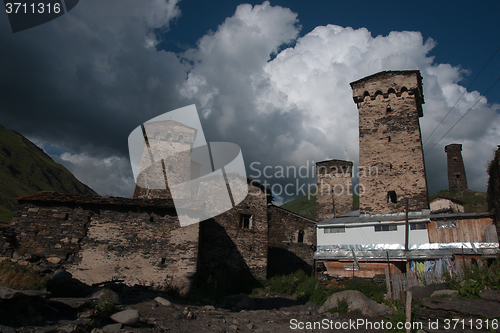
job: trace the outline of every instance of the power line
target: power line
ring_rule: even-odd
[[[488,92],[500,81],[500,76],[493,84],[485,93],[485,94],[480,97],[474,104],[471,108],[469,108],[467,112],[461,117],[459,119],[434,145],[425,153],[423,154],[425,155],[431,151],[450,131],[468,114],[483,97],[485,97]]]
[[[455,103],[445,116],[425,140],[423,144],[424,144],[424,146],[427,141],[434,133],[441,124],[454,108],[469,89],[478,77],[486,67],[500,49],[500,47],[499,47],[490,58],[480,71],[469,85]]]

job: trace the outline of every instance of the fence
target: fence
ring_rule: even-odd
[[[430,284],[447,282],[445,280],[445,273],[449,273],[450,275],[461,276],[464,274],[461,265],[447,267],[446,269],[434,269],[427,271],[422,271],[414,272],[408,269],[407,273],[402,273],[390,272],[388,267],[385,268],[386,282],[388,292],[387,297],[396,299],[400,297],[400,291],[406,291],[415,286],[425,286]]]

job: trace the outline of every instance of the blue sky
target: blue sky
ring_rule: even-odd
[[[332,1],[280,1],[262,2],[171,0],[82,0],[71,12],[49,23],[15,34],[10,31],[6,15],[0,15],[0,122],[8,128],[18,131],[44,148],[81,180],[103,195],[132,196],[134,184],[128,156],[127,138],[131,131],[145,121],[171,110],[196,103],[208,141],[232,141],[241,147],[249,175],[253,173],[249,165],[298,167],[329,158],[352,160],[357,166],[358,154],[357,112],[348,83],[381,70],[419,69],[424,77],[424,116],[421,120],[422,133],[425,140],[465,91],[461,100],[424,147],[425,152],[500,78],[500,51],[468,90],[464,91],[500,46],[500,1],[421,1],[417,3],[359,1],[354,4]],[[425,157],[430,194],[447,187],[445,144],[461,142],[470,189],[486,191],[486,166],[500,140],[499,127],[500,82]],[[259,179],[280,188],[296,179]],[[312,176],[299,180],[299,185],[315,182]],[[300,194],[297,187],[293,196],[282,195],[285,200]]]

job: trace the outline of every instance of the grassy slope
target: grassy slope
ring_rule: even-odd
[[[442,196],[454,198],[465,202],[465,213],[482,212],[487,211],[486,193],[469,190],[460,191],[454,190],[442,190],[430,197],[429,200],[433,199],[437,196]],[[310,195],[309,197],[305,195],[284,204],[281,207],[311,219],[315,219],[315,213],[316,209],[315,205],[316,195]],[[359,209],[359,196],[355,194],[353,198],[354,206],[354,210]]]
[[[304,195],[291,201],[281,205],[281,207],[288,210],[303,216],[314,220],[315,218],[316,208],[315,204],[316,200],[316,195],[310,195],[308,199],[308,195]],[[354,193],[353,200],[354,210],[359,209],[359,196]]]
[[[436,196],[441,196],[453,198],[465,202],[464,208],[466,213],[483,212],[488,211],[486,198],[487,196],[486,192],[481,192],[469,190],[442,190],[431,196],[430,195],[429,201],[433,200]]]
[[[72,193],[89,194],[97,195],[98,194],[84,184],[80,182],[66,169],[62,166],[56,163],[46,154],[42,150],[18,133],[11,131],[0,125],[0,225],[9,223],[13,213],[16,202],[15,198],[26,195],[34,194],[40,191],[55,191]]]

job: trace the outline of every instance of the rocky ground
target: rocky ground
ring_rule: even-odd
[[[295,296],[270,296],[264,291],[253,297],[242,295],[236,295],[225,299],[225,304],[216,306],[190,302],[170,297],[160,292],[136,286],[121,294],[112,313],[126,312],[120,320],[126,324],[117,323],[107,316],[93,329],[89,329],[96,306],[100,301],[96,296],[103,295],[112,299],[118,295],[108,289],[101,289],[99,293],[87,298],[48,298],[45,292],[21,292],[0,288],[1,303],[0,326],[1,332],[108,332],[271,332],[312,331],[312,329],[299,329],[320,322],[323,328],[336,322],[347,322],[362,319],[369,321],[382,321],[384,316],[368,316],[357,313],[349,313],[341,315],[329,313],[318,314],[319,306],[313,303],[302,305],[295,300]],[[318,323],[314,332],[331,332],[331,329],[318,329]],[[351,327],[341,332],[354,332],[360,330]],[[381,330],[363,330],[367,332],[381,332]]]
[[[301,304],[295,300],[295,295],[270,295],[265,289],[251,297],[243,294],[228,296],[215,305],[192,302],[170,296],[165,292],[142,286],[131,287],[116,282],[85,289],[86,297],[65,297],[74,292],[75,281],[63,271],[56,271],[51,278],[73,283],[62,284],[58,295],[42,291],[21,291],[0,287],[0,332],[75,332],[218,332],[384,332],[384,328],[389,329],[387,317],[393,309],[369,300],[358,291],[345,291],[332,295],[321,308],[312,302]],[[412,332],[444,332],[499,332],[500,306],[500,291],[484,290],[479,293],[480,299],[455,299],[457,291],[443,291],[444,284],[413,288],[413,319],[423,324]],[[339,305],[341,299],[347,300],[350,312],[343,314],[331,313],[325,310]],[[433,292],[440,294],[430,297]]]

